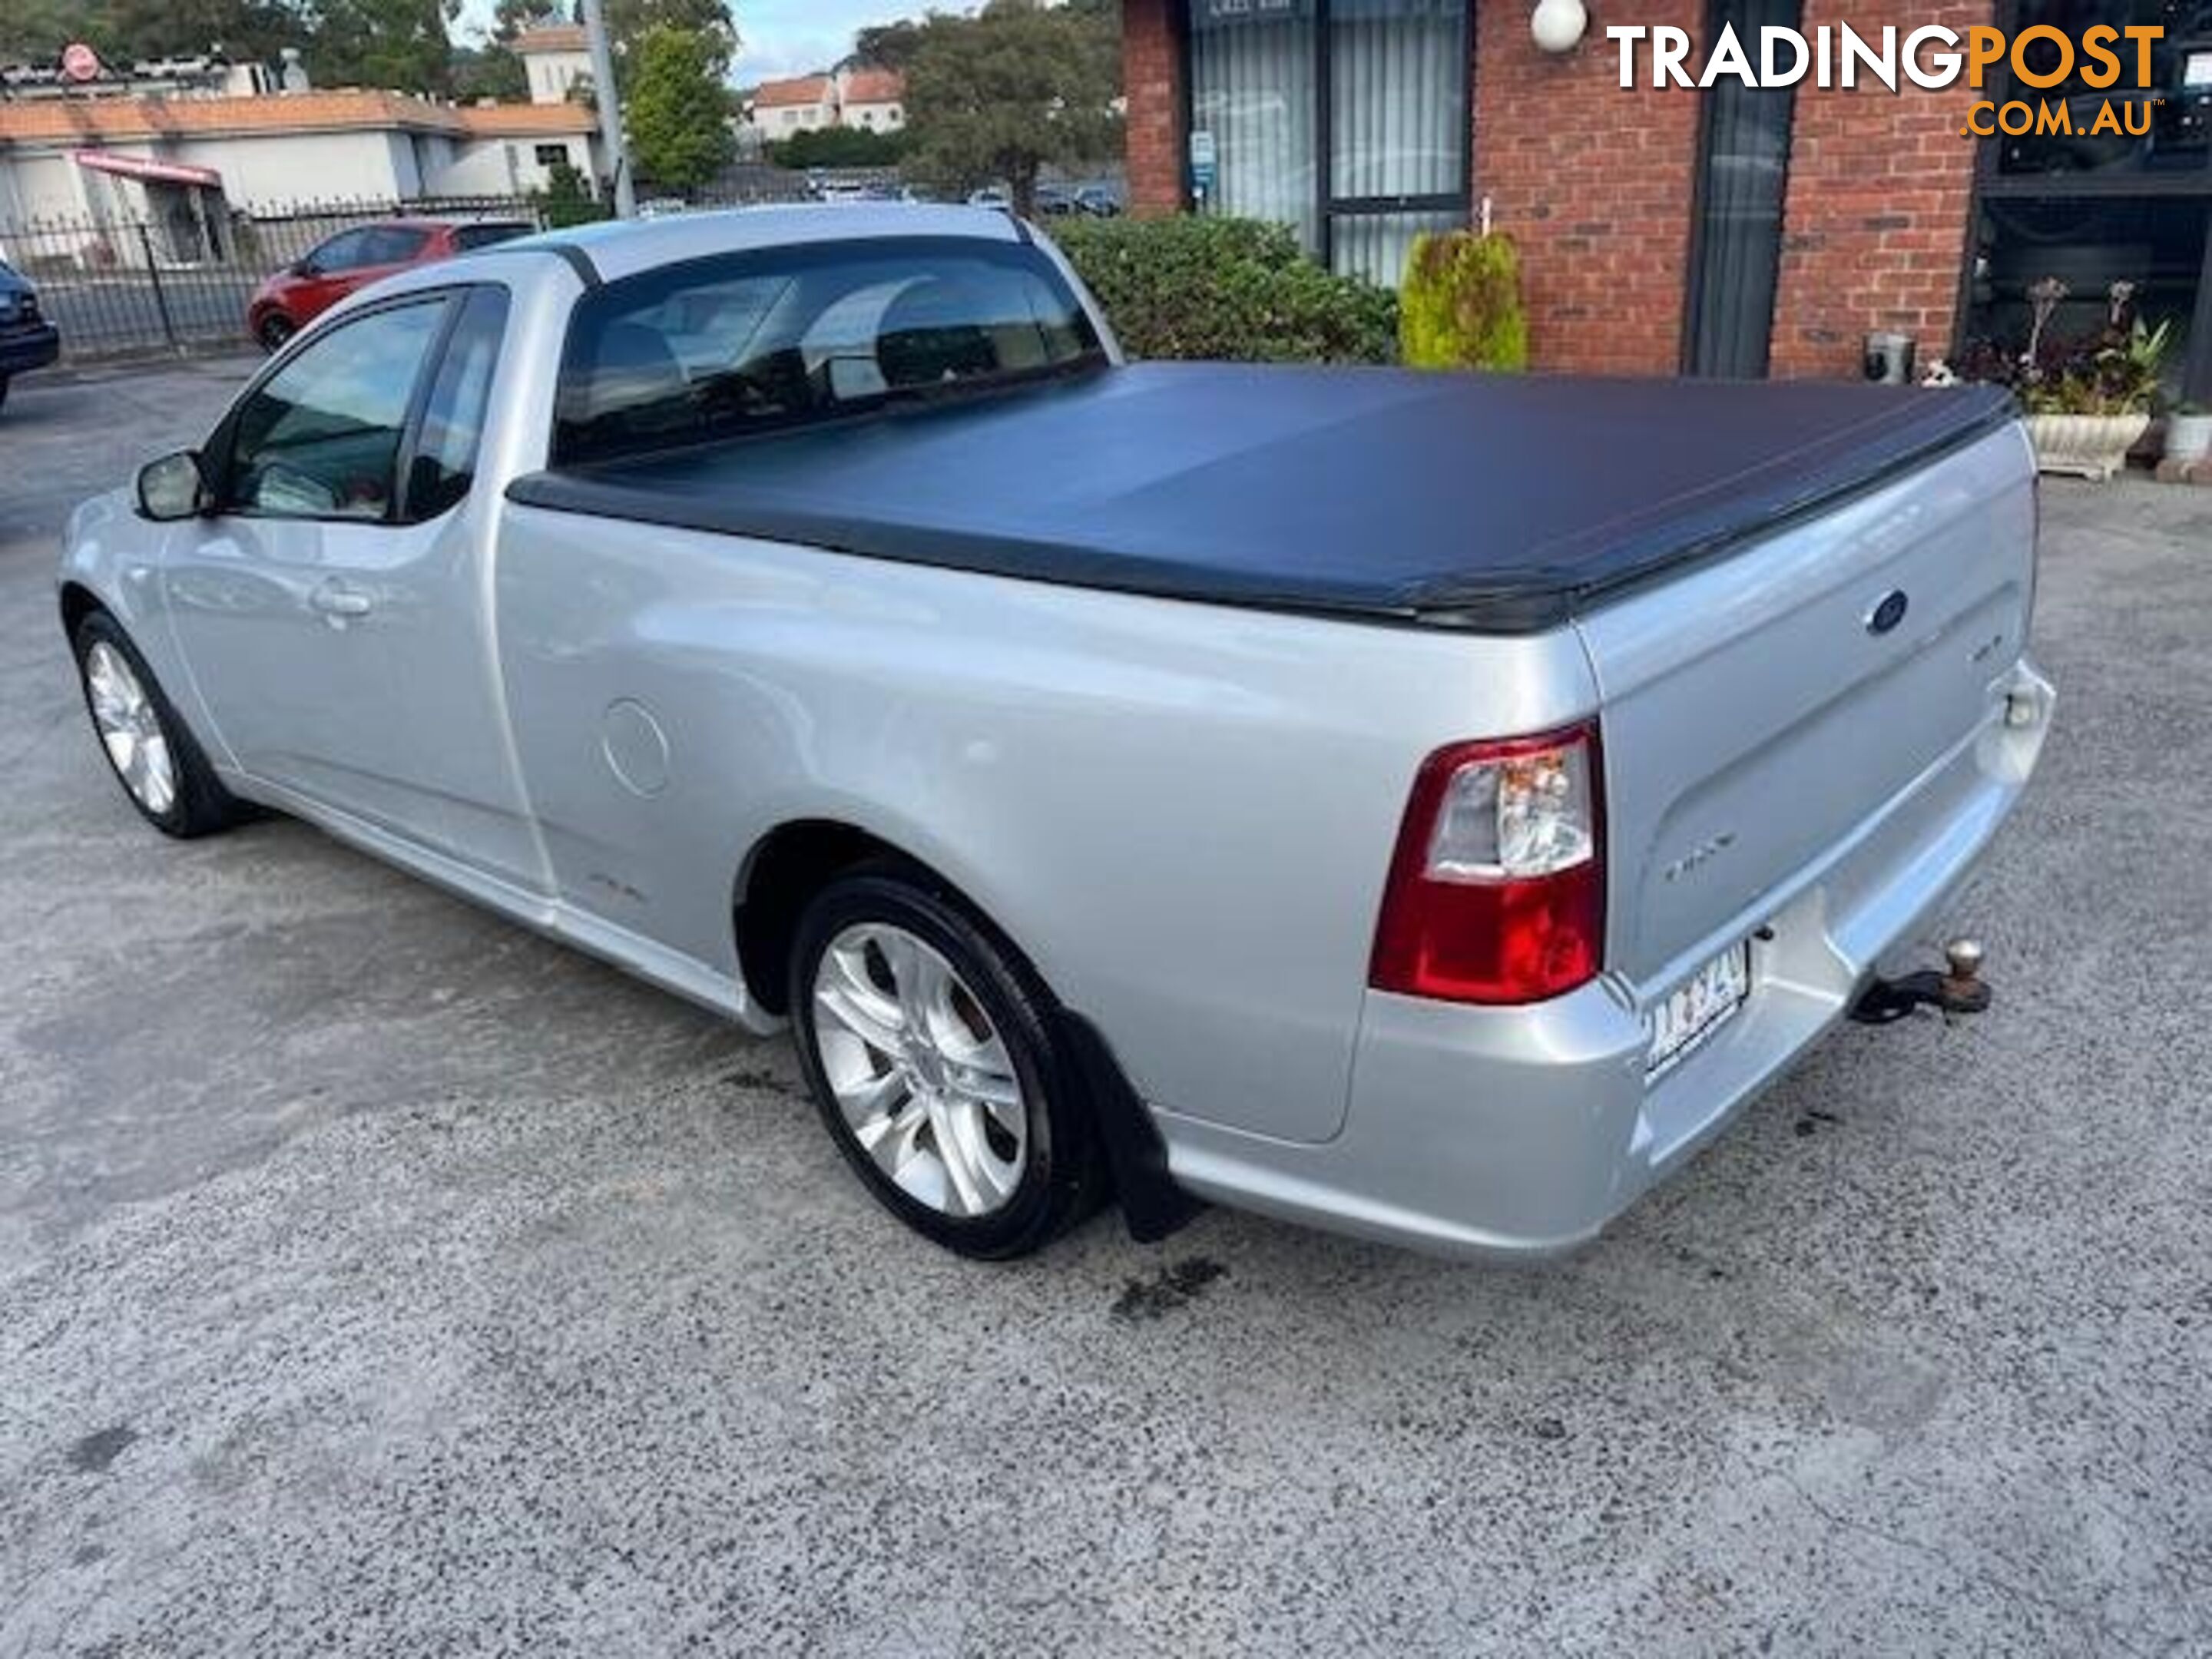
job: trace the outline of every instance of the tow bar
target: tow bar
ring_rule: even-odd
[[[1987,1010],[1991,1001],[1990,988],[1979,975],[1984,953],[1981,944],[1970,939],[1959,939],[1944,946],[1948,972],[1921,970],[1891,980],[1875,978],[1851,1007],[1849,1017],[1858,1024],[1885,1024],[1902,1019],[1924,1003],[1948,1015],[1978,1014]]]

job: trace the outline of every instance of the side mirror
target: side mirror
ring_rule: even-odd
[[[321,268],[313,258],[304,257],[289,266],[290,274],[303,278],[311,278],[321,275]]]
[[[203,474],[197,452],[181,451],[155,459],[140,470],[136,482],[139,510],[145,518],[157,522],[177,521],[195,516],[209,509],[213,498]]]

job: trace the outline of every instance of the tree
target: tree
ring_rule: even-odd
[[[845,62],[848,67],[881,69],[903,72],[910,67],[923,36],[923,25],[910,20],[900,20],[890,23],[861,27],[856,33],[854,52]]]
[[[499,0],[495,9],[491,38],[501,45],[508,45],[520,34],[526,31],[567,24],[575,21],[575,9],[569,0]]]
[[[0,0],[0,59],[51,63],[70,41],[85,40],[112,66],[125,66],[137,59],[195,56],[220,48],[231,60],[274,62],[283,46],[307,47],[310,43],[307,21],[296,8],[278,0]]]
[[[495,40],[480,47],[455,47],[451,59],[452,94],[458,101],[471,102],[488,98],[507,102],[528,101],[530,95],[526,68],[521,58]]]
[[[453,46],[447,32],[447,0],[307,0],[306,15],[313,36],[305,61],[313,78],[318,85],[352,85],[441,96],[449,94],[453,84]]]
[[[697,35],[710,53],[713,78],[720,82],[738,48],[738,35],[726,0],[605,0],[605,17],[611,43],[619,54],[631,57],[641,50],[646,36],[656,27],[666,27]]]
[[[1049,8],[1036,0],[993,0],[973,19],[934,13],[919,27],[921,38],[908,71],[906,106],[918,173],[956,191],[1000,179],[1009,186],[1018,212],[1033,212],[1039,171],[1044,164],[1091,161],[1119,150],[1121,123],[1111,108],[1119,89],[1119,49],[1113,20],[1096,8]]]
[[[661,25],[648,28],[631,55],[625,113],[630,149],[641,173],[663,185],[684,190],[697,188],[716,175],[732,159],[736,142],[727,123],[727,99],[719,80],[722,61],[716,41],[697,32]]]

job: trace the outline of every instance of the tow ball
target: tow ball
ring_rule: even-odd
[[[1874,979],[1850,1009],[1850,1018],[1860,1024],[1883,1024],[1899,1020],[1923,1004],[1951,1015],[1977,1014],[1987,1010],[1991,1001],[1990,988],[1979,975],[1984,953],[1981,944],[1968,938],[1950,941],[1945,947],[1948,971],[1922,970],[1892,979]]]

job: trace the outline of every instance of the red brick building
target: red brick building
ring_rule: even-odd
[[[1414,233],[1480,216],[1520,245],[1533,359],[1539,368],[1638,374],[1856,375],[1869,332],[1910,334],[1924,362],[1975,337],[2015,342],[2026,329],[2026,288],[2054,274],[2072,291],[2058,326],[2094,327],[2112,281],[2134,283],[2141,313],[2174,324],[2167,378],[2200,400],[2212,400],[2212,10],[2206,0],[1642,0],[1631,13],[1597,0],[1580,43],[1558,52],[1538,48],[1529,0],[1124,0],[1130,189],[1135,211],[1220,210],[1291,222],[1315,255],[1340,269],[1395,283]],[[2078,73],[2031,92],[1997,69],[1987,89],[1883,85],[1765,87],[1652,88],[1644,49],[1628,90],[1607,25],[1676,26],[1692,37],[1691,78],[1725,23],[1757,54],[1761,26],[1784,26],[1814,40],[1823,25],[1848,25],[1870,40],[1885,27],[2054,25],[2073,40],[2099,23],[2160,27],[2150,88],[2094,92]],[[1966,137],[1960,131],[1975,101],[2021,97],[2088,113],[2108,95],[2133,105],[2143,133]],[[2029,48],[2030,73],[2056,64],[2055,46]]]

